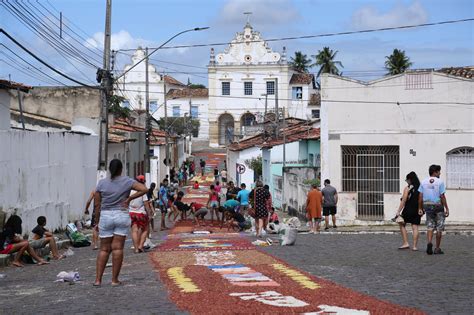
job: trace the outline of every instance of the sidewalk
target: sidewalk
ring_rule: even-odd
[[[327,231],[324,230],[324,222],[321,223],[321,234],[396,234],[400,233],[398,224],[394,223],[371,225],[339,225],[338,223],[337,229],[331,228],[333,222],[330,222],[330,229]],[[444,234],[451,235],[474,235],[474,224],[449,224],[448,220]],[[301,220],[301,226],[298,230],[299,233],[305,233],[310,231],[306,221]],[[288,213],[277,210],[277,213],[281,221],[291,218]],[[420,234],[427,234],[426,225],[422,223],[419,227]],[[407,231],[411,234],[411,227],[407,226]]]

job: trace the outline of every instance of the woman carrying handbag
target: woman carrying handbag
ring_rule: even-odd
[[[419,230],[418,228],[422,217],[418,213],[418,198],[419,194],[418,189],[420,185],[420,182],[415,172],[411,171],[406,177],[407,187],[404,189],[399,208],[398,209],[394,221],[399,224],[402,237],[403,243],[398,249],[402,250],[406,249],[410,249],[406,227],[406,223],[410,223],[412,225],[413,235],[413,244],[412,251],[418,251],[417,246],[419,235]]]

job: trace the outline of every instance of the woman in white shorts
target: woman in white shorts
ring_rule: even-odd
[[[105,267],[111,253],[112,253],[112,286],[116,286],[122,284],[118,279],[123,260],[123,250],[125,240],[131,225],[131,220],[128,212],[128,208],[130,201],[140,197],[147,193],[147,188],[142,184],[126,176],[121,176],[123,167],[122,162],[117,159],[113,159],[109,164],[110,178],[99,180],[94,197],[94,203],[96,216],[96,224],[98,225],[100,242],[100,250],[97,257],[96,270],[96,278],[94,286],[100,286]],[[134,194],[130,195],[132,189],[136,191]]]

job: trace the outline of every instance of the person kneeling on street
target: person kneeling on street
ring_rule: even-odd
[[[48,244],[53,255],[53,259],[58,260],[65,258],[65,256],[59,254],[56,242],[52,232],[45,228],[46,222],[46,217],[40,215],[37,219],[37,225],[32,231],[33,235],[30,244],[33,249],[37,249],[44,248]]]
[[[12,263],[15,267],[23,267],[23,263],[21,261],[21,257],[26,250],[31,257],[37,261],[38,265],[48,264],[48,262],[38,256],[27,240],[24,240],[18,236],[22,234],[22,221],[20,217],[16,215],[12,215],[5,224],[2,232],[0,232],[0,254],[8,254],[17,253]]]
[[[242,214],[229,210],[225,210],[226,222],[226,224],[228,228],[228,230],[233,229],[238,229],[239,231],[243,231],[248,229],[251,227],[251,223],[247,220],[246,220]]]
[[[185,220],[187,216],[186,217],[186,213],[189,209],[190,211],[190,206],[183,202],[182,203],[182,199],[184,195],[184,193],[180,191],[178,193],[176,201],[174,203],[175,208],[179,211],[174,218],[175,221],[179,213],[181,213],[181,220]]]
[[[193,201],[190,205],[191,212],[194,214],[194,217],[196,225],[206,226],[205,225],[204,219],[208,212],[208,209],[202,204],[194,202]]]

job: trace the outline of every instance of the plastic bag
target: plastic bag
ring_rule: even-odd
[[[71,271],[69,272],[62,271],[57,275],[57,279],[56,282],[75,282],[80,280],[80,277],[78,272]]]
[[[282,224],[281,229],[280,227],[279,234],[280,244],[281,246],[290,245],[294,245],[296,241],[297,235],[297,229],[293,228],[286,224]]]
[[[299,219],[296,217],[292,217],[286,222],[290,227],[295,228],[299,228],[301,227],[301,223]]]
[[[74,255],[74,251],[70,248],[69,248],[62,254],[66,257],[69,257]]]

